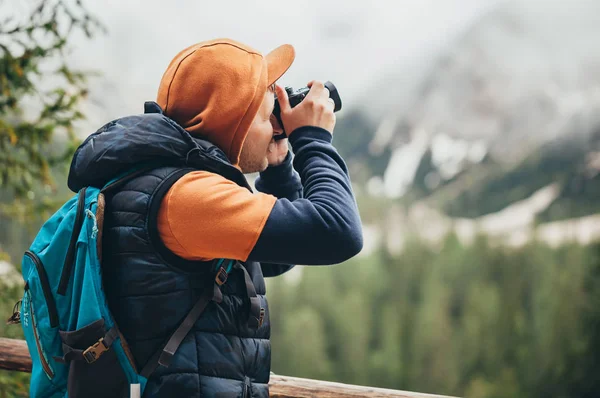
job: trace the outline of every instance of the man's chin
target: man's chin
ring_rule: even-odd
[[[262,172],[266,170],[269,166],[267,161],[265,161],[262,166],[258,168],[255,172]]]
[[[259,163],[257,162],[256,172],[261,172],[266,170],[269,166],[269,161],[267,156],[266,156],[264,157],[263,157],[261,162]]]
[[[258,163],[253,165],[240,165],[239,169],[245,174],[249,174],[254,173],[265,171],[268,167],[268,160],[265,158],[263,162],[259,164]]]

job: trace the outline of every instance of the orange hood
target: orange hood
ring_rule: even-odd
[[[172,60],[163,76],[158,90],[157,103],[163,108],[165,115],[174,120],[191,134],[203,137],[220,148],[234,165],[238,165],[241,149],[251,124],[258,111],[268,87],[276,81],[291,65],[295,57],[294,48],[290,45],[283,45],[274,50],[266,56],[248,46],[230,39],[216,39],[195,44],[182,51]]]

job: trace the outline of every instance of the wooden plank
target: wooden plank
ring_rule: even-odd
[[[28,352],[26,342],[23,340],[0,338],[0,369],[15,370],[25,372],[31,372],[31,359]]]
[[[374,398],[445,398],[439,395],[435,395],[352,385],[292,377],[276,375],[272,375],[269,382],[270,397],[277,398],[311,398],[315,397],[330,398],[355,398],[359,397]],[[27,372],[31,372],[31,361],[25,341],[12,339],[0,338],[0,369]]]
[[[395,390],[352,385],[308,379],[276,375],[272,375],[269,385],[270,397],[277,398],[310,398],[314,397],[331,398],[355,398],[359,397],[376,398],[449,398],[444,396]]]

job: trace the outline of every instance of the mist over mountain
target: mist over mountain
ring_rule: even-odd
[[[600,3],[586,0],[566,3],[533,1],[504,3],[480,18],[430,63],[415,60],[411,69],[404,64],[365,94],[365,109],[346,113],[338,122],[338,129],[345,134],[334,141],[347,160],[355,181],[372,197],[387,197],[397,204],[385,218],[412,225],[405,232],[423,229],[427,224],[430,230],[448,231],[451,223],[464,221],[470,236],[474,230],[509,234],[513,220],[525,221],[516,230],[525,235],[529,226],[590,216],[600,212],[596,199],[600,193],[600,55],[596,41],[600,36]],[[592,234],[586,224],[581,236]],[[382,93],[374,106],[373,93]],[[384,229],[394,229],[386,219]],[[419,217],[427,213],[426,222]]]
[[[509,160],[522,155],[522,151],[514,151],[514,142],[535,144],[570,132],[587,130],[598,121],[597,114],[600,107],[600,54],[597,50],[597,39],[600,35],[600,3],[586,0],[570,2],[528,0],[500,5],[479,19],[457,40],[439,54],[432,66],[415,65],[412,71],[402,66],[396,76],[382,77],[380,85],[390,92],[403,91],[401,76],[406,75],[415,79],[411,84],[418,88],[405,90],[413,97],[388,106],[387,113],[400,124],[407,123],[411,130],[425,129],[431,134],[442,133],[464,138],[484,138]],[[504,153],[508,148],[513,155]]]
[[[390,106],[381,117],[365,117],[363,125],[369,125],[373,132],[372,138],[362,150],[368,151],[372,163],[381,163],[381,157],[388,158],[388,166],[385,172],[378,166],[375,174],[387,179],[386,186],[393,186],[392,180],[403,182],[412,180],[422,157],[432,151],[437,159],[446,158],[446,178],[453,177],[461,168],[462,159],[469,156],[476,159],[486,153],[497,163],[513,165],[521,161],[545,142],[572,135],[590,136],[600,124],[600,53],[596,49],[596,38],[600,38],[600,3],[592,1],[558,2],[527,1],[503,4],[481,18],[445,51],[441,53],[432,67],[404,73],[417,79],[402,97],[397,95],[398,103]],[[396,76],[382,78],[381,86],[387,86],[388,96],[403,88]],[[405,189],[387,189],[390,196],[401,196]],[[398,161],[394,161],[395,155],[406,151]],[[357,115],[345,115],[349,119],[357,119]],[[465,143],[452,145],[457,140]],[[407,156],[413,158],[411,162],[406,161]]]

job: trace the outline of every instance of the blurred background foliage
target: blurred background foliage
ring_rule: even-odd
[[[12,271],[10,262],[17,264],[21,254],[32,239],[42,222],[57,209],[66,197],[68,190],[65,185],[67,166],[80,141],[74,130],[74,124],[85,117],[78,107],[87,94],[86,78],[93,73],[75,69],[69,66],[66,55],[70,36],[76,31],[81,31],[90,38],[103,27],[78,1],[51,0],[38,2],[28,15],[19,15],[15,12],[4,14],[0,18],[0,226],[0,293],[0,310],[3,320],[9,317],[17,300],[22,296],[22,289],[8,273]],[[0,397],[28,396],[29,374],[0,371]],[[6,325],[4,321],[0,323],[0,337],[23,338],[21,329],[17,326]]]
[[[271,281],[268,287],[273,327],[273,371],[282,374],[407,390],[471,397],[599,397],[598,357],[600,342],[600,245],[583,246],[574,244],[553,248],[536,241],[517,249],[494,246],[482,235],[470,246],[463,246],[455,236],[448,235],[439,250],[415,240],[399,256],[391,256],[384,250],[377,250],[367,258],[354,259],[341,266],[305,269],[299,283],[283,280]]]

